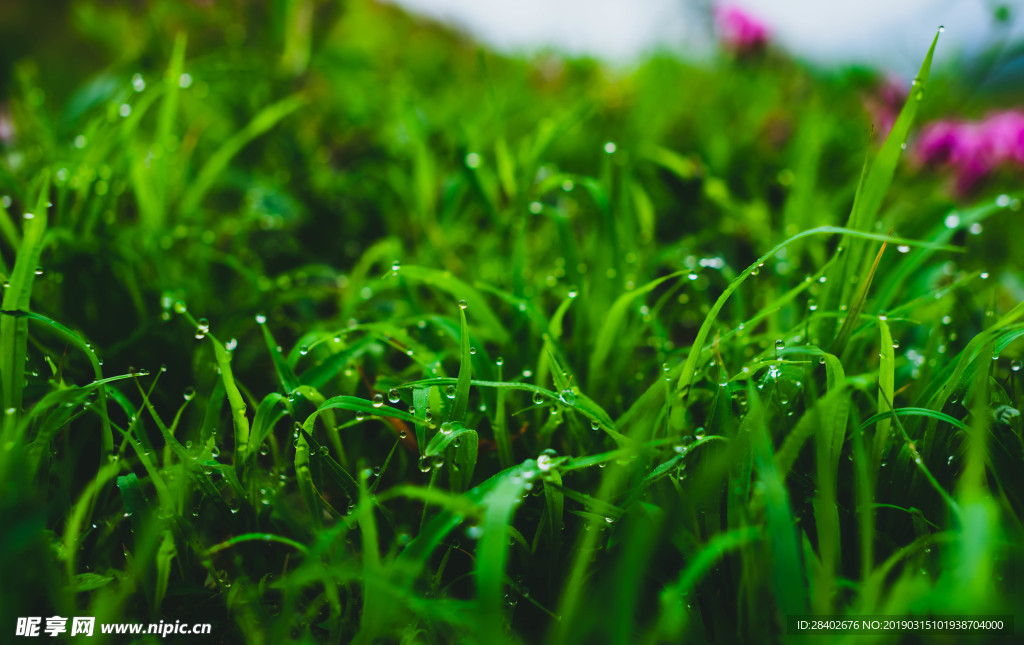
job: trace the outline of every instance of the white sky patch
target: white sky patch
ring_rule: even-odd
[[[731,4],[747,10],[769,27],[774,41],[799,57],[820,65],[862,63],[882,68],[911,79],[939,25],[946,26],[936,56],[937,65],[977,51],[1004,39],[1024,37],[1024,19],[1014,19],[1009,27],[996,25],[992,12],[997,3],[989,0],[734,0]],[[707,53],[714,40],[708,15],[711,2],[702,0],[394,0],[411,11],[450,23],[501,50],[520,54],[545,49],[597,56],[620,64],[654,49],[668,49],[697,56]],[[1016,18],[1024,18],[1024,5],[1008,2]]]

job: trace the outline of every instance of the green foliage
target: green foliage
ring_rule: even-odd
[[[960,204],[938,187],[941,177],[904,159],[917,122],[954,109],[957,80],[949,70],[931,69],[934,41],[889,137],[876,146],[859,100],[877,79],[863,72],[814,72],[773,49],[694,64],[655,56],[624,73],[582,59],[502,57],[378,3],[284,0],[263,4],[155,2],[146,16],[134,3],[75,2],[58,66],[42,43],[0,77],[0,118],[10,111],[15,135],[0,142],[0,261],[4,284],[0,332],[1,615],[8,626],[19,616],[96,616],[99,622],[209,622],[219,643],[785,642],[788,614],[1018,614],[1024,595],[1011,571],[1024,557],[1021,409],[1024,267],[1017,243],[1020,197],[997,178]]]

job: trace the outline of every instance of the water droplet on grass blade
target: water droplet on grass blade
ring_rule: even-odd
[[[546,472],[550,471],[553,465],[553,459],[557,457],[557,452],[552,449],[545,449],[537,459],[537,467],[542,472]]]
[[[463,299],[458,301],[459,306],[462,310],[466,310],[468,306],[468,304],[466,300]]]
[[[400,399],[400,396],[398,392],[395,388],[390,388],[388,394],[388,398],[389,402],[394,403],[398,403]]]
[[[534,392],[532,396],[532,400],[534,404],[539,405],[543,403],[545,399],[544,395],[540,392]]]
[[[191,387],[187,387],[183,392],[183,397],[185,401],[190,401],[195,395],[195,390]]]
[[[383,394],[378,393],[373,396],[372,404],[374,408],[380,408],[384,406],[383,398]]]

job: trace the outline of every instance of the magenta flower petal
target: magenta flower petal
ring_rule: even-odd
[[[727,46],[741,51],[754,49],[762,46],[768,42],[768,31],[765,25],[742,9],[736,6],[724,5],[715,8],[715,19],[718,32],[722,40]]]

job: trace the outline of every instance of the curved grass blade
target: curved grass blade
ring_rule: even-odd
[[[265,440],[272,432],[273,428],[280,419],[287,415],[287,408],[285,404],[285,398],[281,393],[273,392],[265,397],[257,407],[253,424],[251,441],[248,448],[248,454],[250,458],[259,450]]]
[[[476,288],[453,276],[449,272],[445,272],[418,266],[407,266],[403,265],[401,269],[401,276],[405,279],[425,284],[448,293],[457,300],[465,300],[473,310],[475,318],[480,324],[473,327],[481,338],[495,341],[498,345],[508,343],[509,336],[500,319],[489,306],[480,292]]]
[[[113,434],[107,414],[105,383],[131,377],[126,375],[104,379],[99,359],[91,345],[74,332],[62,324],[41,314],[28,311],[5,311],[4,314],[21,317],[43,323],[56,332],[64,339],[82,351],[88,359],[93,370],[95,381],[91,384],[83,387],[99,387],[98,398],[103,434],[102,442],[105,454],[109,456],[113,450]]]
[[[761,537],[759,527],[743,527],[714,535],[701,549],[696,556],[689,560],[676,582],[663,588],[659,596],[660,610],[656,629],[658,642],[681,642],[688,617],[681,601],[714,566],[718,562],[731,551],[749,545]]]
[[[575,392],[575,400],[562,401],[563,405],[576,410],[590,420],[598,423],[603,431],[607,433],[621,445],[631,445],[633,441],[615,430],[615,425],[608,413],[595,402],[581,393]],[[516,390],[539,394],[550,400],[560,400],[557,393],[535,385],[523,383],[485,381],[479,380],[472,380],[471,385],[478,387],[489,387],[504,390]],[[455,384],[457,379],[438,377],[402,384],[402,388],[413,388],[425,386],[443,386]]]
[[[257,541],[263,543],[273,542],[283,544],[291,547],[303,554],[308,554],[309,550],[305,545],[289,538],[269,533],[258,533],[255,532],[238,535],[210,547],[202,555],[208,557],[238,544],[253,541]]]

